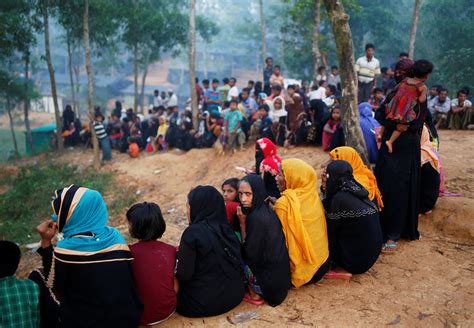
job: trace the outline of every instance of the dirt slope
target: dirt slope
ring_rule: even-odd
[[[288,298],[281,306],[274,308],[267,306],[256,307],[243,303],[231,312],[217,317],[201,319],[190,319],[175,315],[161,326],[165,327],[188,326],[201,326],[220,327],[231,326],[227,318],[241,312],[254,311],[260,316],[242,326],[328,326],[332,327],[349,326],[377,326],[386,325],[407,326],[474,326],[474,223],[472,213],[474,209],[474,173],[473,164],[474,133],[461,131],[441,131],[441,150],[447,175],[446,189],[451,192],[464,193],[464,198],[441,198],[432,216],[422,218],[420,224],[421,240],[412,242],[402,242],[396,255],[382,255],[377,263],[368,273],[354,277],[350,282],[328,281],[290,291]],[[253,146],[245,151],[228,157],[217,157],[213,150],[193,150],[187,153],[172,152],[131,159],[124,155],[115,155],[115,163],[102,169],[116,171],[120,182],[135,187],[141,200],[158,202],[165,214],[168,229],[162,240],[178,245],[181,233],[185,227],[185,209],[186,195],[192,187],[201,184],[210,184],[218,187],[225,178],[243,176],[233,167],[237,165],[249,167],[254,164]],[[328,155],[317,148],[304,148],[291,149],[283,158],[297,157],[305,160],[317,169],[328,159]],[[113,224],[126,231],[124,215],[114,219]],[[91,154],[87,153],[80,156],[83,165],[90,165]],[[63,160],[77,161],[77,151],[64,156]],[[37,259],[23,264],[23,271],[37,263]]]

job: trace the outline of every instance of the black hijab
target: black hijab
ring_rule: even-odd
[[[250,185],[253,194],[252,207],[249,212],[252,212],[259,208],[263,206],[266,206],[265,201],[267,194],[264,182],[261,177],[256,174],[250,174],[245,177],[241,180],[246,182]]]
[[[217,189],[211,186],[196,186],[188,195],[188,202],[190,206],[190,220],[192,225],[197,224],[203,224],[217,238],[210,238],[214,248],[218,253],[220,249],[226,255],[222,257],[234,265],[240,265],[241,259],[240,243],[228,222],[224,199]],[[226,270],[229,266],[221,262],[222,269]]]
[[[328,178],[326,184],[326,193],[324,201],[324,206],[326,210],[330,215],[338,212],[354,210],[361,207],[361,200],[364,204],[363,207],[372,206],[376,207],[368,198],[369,193],[365,188],[354,179],[352,167],[347,161],[341,160],[335,160],[330,163],[327,168]],[[333,202],[333,197],[341,191],[345,192],[354,196],[352,201],[344,202],[345,206],[342,206],[342,202]]]
[[[259,144],[257,142],[256,145],[256,151],[255,155],[256,163],[256,174],[259,175],[260,175],[260,167],[261,163],[264,159],[264,154]]]

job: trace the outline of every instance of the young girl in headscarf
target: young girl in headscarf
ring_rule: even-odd
[[[130,264],[133,259],[125,240],[117,230],[107,225],[108,215],[106,206],[98,191],[72,185],[56,191],[52,204],[52,220],[44,222],[37,229],[41,237],[41,243],[38,252],[42,257],[44,270],[45,284],[58,296],[59,310],[58,323],[66,327],[74,327],[80,322],[83,327],[136,327],[139,323],[143,308],[142,304],[135,288]],[[62,236],[53,250],[51,241],[58,231]]]
[[[275,198],[279,198],[280,194],[275,179],[278,173],[279,167],[281,163],[281,158],[277,154],[277,150],[275,144],[267,138],[262,138],[256,141],[256,174],[262,176],[264,182],[267,195]]]
[[[341,121],[341,117],[340,108],[336,107],[332,109],[331,113],[331,117],[326,123],[324,126],[322,137],[322,146],[324,151],[326,151],[330,150],[331,142],[332,137]]]
[[[273,121],[273,133],[275,137],[276,143],[280,146],[284,146],[286,138],[287,131],[286,127],[287,121],[287,117],[288,113],[285,108],[285,99],[281,96],[277,96],[272,100],[267,102],[270,108],[269,115]]]

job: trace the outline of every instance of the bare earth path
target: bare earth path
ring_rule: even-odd
[[[451,192],[463,193],[466,197],[456,198],[441,198],[433,214],[420,220],[420,230],[422,237],[419,241],[400,243],[399,251],[393,255],[382,255],[377,263],[368,273],[354,277],[350,282],[327,281],[290,291],[288,298],[280,307],[272,308],[266,305],[258,307],[243,303],[231,312],[217,317],[198,319],[188,319],[176,314],[161,326],[165,327],[188,326],[200,326],[221,327],[232,326],[228,319],[239,312],[256,311],[259,317],[240,326],[282,327],[325,326],[331,327],[352,326],[428,326],[432,327],[455,326],[474,326],[474,151],[474,133],[469,131],[441,131],[441,152],[446,170],[446,189]],[[244,152],[225,157],[218,157],[212,149],[194,150],[187,153],[172,152],[133,159],[114,153],[115,163],[102,169],[115,171],[121,183],[134,186],[139,192],[139,200],[155,201],[161,206],[167,221],[167,230],[162,240],[177,245],[185,226],[185,209],[186,195],[192,187],[201,184],[210,184],[218,187],[225,178],[243,175],[233,168],[237,165],[249,167],[254,164],[253,147],[249,146]],[[318,169],[329,158],[321,149],[304,147],[290,150],[282,158],[299,157]],[[22,265],[22,272],[26,273],[39,260],[29,255]],[[126,232],[124,215],[112,219],[112,224]],[[80,156],[83,165],[88,165],[91,154],[86,152]],[[72,152],[61,159],[75,161],[78,152]]]

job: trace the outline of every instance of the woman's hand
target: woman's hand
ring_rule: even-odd
[[[323,168],[321,172],[321,188],[324,192],[326,188],[327,176],[326,168]]]
[[[57,230],[57,223],[56,223],[52,220],[48,220],[38,225],[36,229],[41,238],[41,242],[40,243],[42,248],[46,248],[50,246],[51,245],[51,241],[55,235]]]
[[[243,213],[241,206],[238,206],[237,209],[237,214],[240,224],[245,224],[247,216]]]

